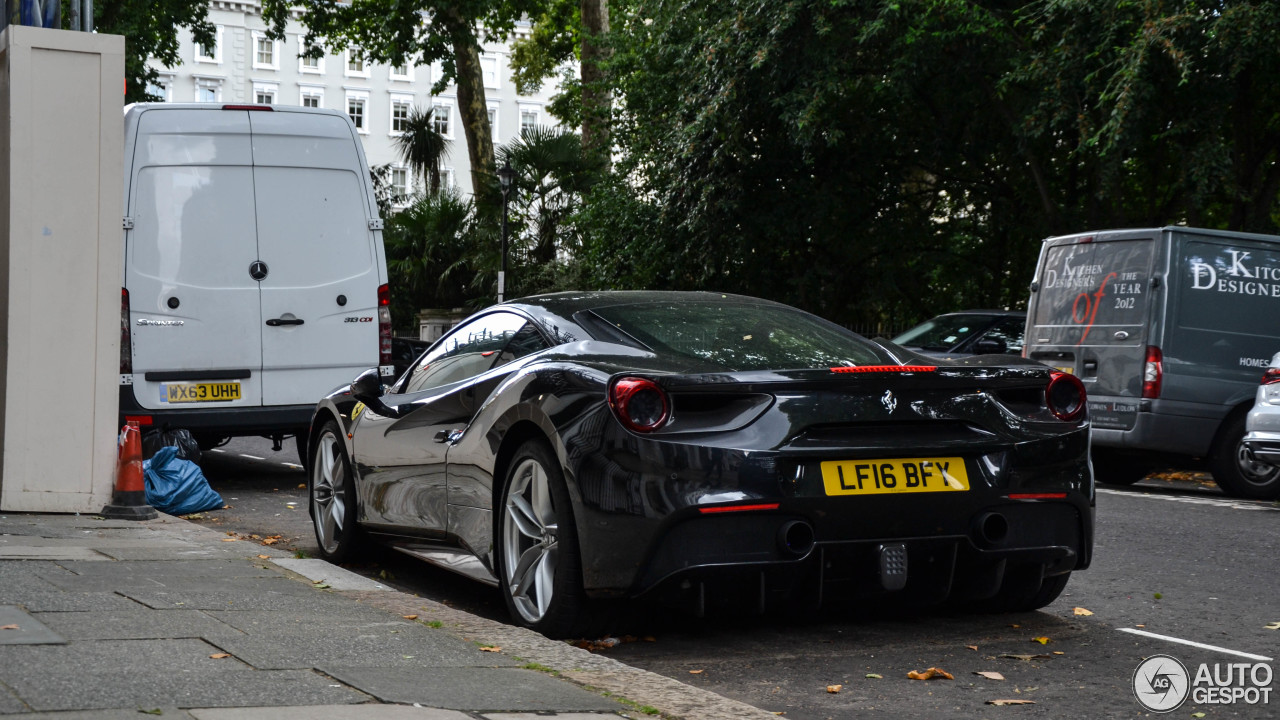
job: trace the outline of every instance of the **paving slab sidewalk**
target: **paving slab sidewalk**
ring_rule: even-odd
[[[652,716],[709,720],[775,717],[770,713],[539,635],[394,590],[323,561],[294,559],[284,552],[165,515],[150,521],[107,520],[89,515],[0,513],[0,715],[63,720],[137,718],[143,712],[193,720],[329,720],[521,720],[550,717],[573,720]]]

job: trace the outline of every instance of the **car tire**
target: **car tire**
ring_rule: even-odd
[[[1039,566],[1031,566],[1012,566],[1006,572],[1001,587],[996,596],[986,603],[993,612],[1026,612],[1035,611],[1055,601],[1065,588],[1070,578],[1070,573],[1044,577]]]
[[[583,589],[580,554],[573,509],[561,468],[553,452],[543,441],[527,441],[517,449],[510,463],[503,483],[495,528],[495,554],[501,592],[514,622],[552,638],[579,636],[585,634],[596,613]]]
[[[1280,468],[1255,461],[1249,457],[1242,443],[1245,433],[1246,415],[1237,414],[1228,419],[1220,431],[1210,455],[1210,469],[1215,481],[1227,495],[1243,498],[1268,500],[1280,498]]]
[[[340,429],[335,421],[330,420],[323,427],[314,445],[308,478],[309,510],[320,553],[324,559],[337,563],[351,559],[364,544],[363,532],[357,525],[356,495],[352,467]]]
[[[1153,469],[1150,464],[1134,456],[1102,450],[1096,448],[1091,452],[1091,457],[1095,481],[1106,484],[1126,486],[1132,485],[1145,478]]]

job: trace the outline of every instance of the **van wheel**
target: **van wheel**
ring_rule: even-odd
[[[1131,485],[1145,478],[1152,468],[1148,463],[1134,456],[1093,448],[1091,455],[1094,477],[1097,482],[1114,485]]]
[[[1238,414],[1228,420],[1220,432],[1211,454],[1210,467],[1214,479],[1227,495],[1252,499],[1280,499],[1280,468],[1253,460],[1248,454],[1243,444],[1246,418],[1245,414]]]

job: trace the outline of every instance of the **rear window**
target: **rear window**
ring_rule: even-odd
[[[715,364],[727,371],[811,369],[890,362],[890,358],[879,348],[856,334],[801,311],[783,306],[756,305],[707,301],[683,301],[679,303],[651,303],[622,305],[596,309],[594,314],[641,343],[657,354],[688,358]]]
[[[1062,327],[1124,325],[1139,324],[1145,316],[1147,284],[1150,272],[1154,243],[1149,239],[1139,239],[1058,245],[1048,248],[1040,278],[1039,294],[1033,321],[1036,326],[1058,326]]]
[[[948,350],[969,339],[979,332],[991,326],[995,319],[992,315],[970,314],[960,314],[935,317],[893,338],[893,342],[903,346],[942,351]]]

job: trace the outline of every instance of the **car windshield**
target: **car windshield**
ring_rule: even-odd
[[[856,334],[791,307],[692,300],[675,303],[649,303],[621,305],[595,309],[594,314],[661,355],[681,356],[712,363],[730,371],[811,369],[853,365],[880,364],[893,361],[884,351]]]
[[[990,315],[970,314],[957,314],[937,317],[927,321],[893,338],[894,343],[907,347],[914,347],[930,350],[948,350],[963,342],[991,325],[993,319]]]

